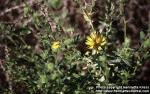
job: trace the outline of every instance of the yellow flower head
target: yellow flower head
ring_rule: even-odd
[[[59,48],[60,48],[60,42],[58,41],[54,42],[53,41],[51,48],[55,50]]]
[[[89,36],[88,35],[85,43],[88,47],[88,49],[95,50],[96,52],[100,52],[98,51],[102,50],[102,46],[106,45],[106,38],[105,37],[101,35],[96,33],[97,32],[92,32]]]

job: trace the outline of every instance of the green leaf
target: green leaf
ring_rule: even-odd
[[[105,77],[103,75],[99,80],[100,82],[104,82],[105,81]]]
[[[72,39],[66,39],[64,42],[65,45],[67,45],[71,44],[74,40]]]
[[[58,73],[55,72],[51,74],[51,79],[53,80],[57,80],[55,79],[59,76]]]
[[[120,58],[116,58],[118,59],[111,60],[107,63],[110,65],[114,65],[121,62],[121,59]]]
[[[144,40],[145,36],[144,32],[140,32],[140,39],[141,41]]]
[[[62,5],[62,4],[61,0],[48,0],[48,2],[52,8],[57,9],[61,7]]]
[[[79,74],[73,73],[73,75],[75,78],[79,78],[81,76],[77,75]]]
[[[52,63],[47,63],[46,66],[48,70],[49,71],[53,71],[54,67],[54,64]]]
[[[144,48],[150,47],[150,39],[146,39],[148,40],[145,40],[143,44]]]
[[[127,61],[129,60],[122,59],[125,64],[131,67],[131,66],[130,62]]]
[[[40,75],[40,83],[42,84],[47,82],[46,75]]]
[[[130,43],[131,40],[127,37],[125,38],[125,42],[123,43],[124,47],[129,47]]]

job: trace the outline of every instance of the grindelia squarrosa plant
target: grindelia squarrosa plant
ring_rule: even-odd
[[[128,32],[127,23],[124,12],[124,6],[126,6],[128,0],[43,0],[19,1],[15,0],[8,2],[4,3],[4,4],[8,3],[8,7],[4,8],[0,14],[0,94],[96,94],[99,86],[124,86],[137,85],[138,81],[136,80],[136,73],[141,66],[146,66],[144,62],[149,62],[150,55],[148,51],[150,47],[150,31],[141,31],[139,35],[140,39],[137,48],[132,47],[132,42],[136,40],[131,40],[132,36],[128,36],[127,30]],[[115,28],[114,24],[120,24],[115,20],[121,20],[123,25],[119,28]],[[118,29],[122,28],[124,32],[118,33]],[[18,13],[18,16],[14,15]],[[138,76],[139,79],[142,76]],[[149,79],[145,77],[146,80]]]

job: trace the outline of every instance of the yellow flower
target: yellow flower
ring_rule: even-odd
[[[53,41],[51,48],[55,50],[59,48],[60,48],[60,42],[58,41],[54,42]]]
[[[88,49],[92,50],[96,50],[94,51],[98,52],[101,50],[102,50],[102,46],[106,45],[106,38],[105,37],[101,35],[96,33],[97,32],[92,32],[89,37],[88,35],[85,43],[88,47]]]

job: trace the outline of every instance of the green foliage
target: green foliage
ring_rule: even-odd
[[[49,5],[53,8],[56,9],[60,8],[62,5],[62,4],[61,0],[48,0]]]

